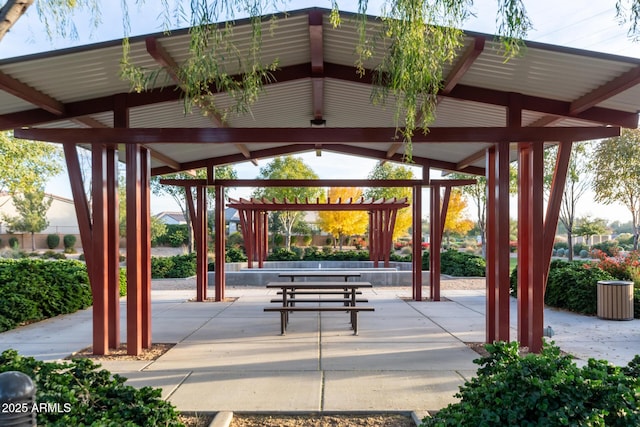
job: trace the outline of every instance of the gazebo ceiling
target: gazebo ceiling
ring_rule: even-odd
[[[262,54],[265,60],[278,58],[280,66],[249,114],[230,116],[224,127],[215,117],[203,116],[197,108],[185,115],[179,87],[169,73],[145,93],[131,93],[129,83],[120,79],[121,40],[0,61],[0,129],[16,129],[16,136],[55,141],[132,143],[141,141],[152,150],[152,166],[156,174],[208,165],[224,164],[319,149],[401,162],[405,146],[395,139],[394,105],[376,106],[371,104],[371,71],[361,80],[354,71],[355,25],[348,17],[338,29],[328,23],[328,10],[315,8],[291,12],[278,20],[272,36],[264,36]],[[413,152],[414,162],[442,169],[483,173],[485,149],[494,141],[552,141],[602,138],[615,135],[618,127],[637,127],[640,98],[640,60],[528,42],[525,54],[506,63],[491,35],[468,33],[458,59],[447,67],[435,122],[429,134],[416,134]],[[190,38],[186,30],[167,35],[155,34],[131,39],[131,58],[136,65],[151,67],[184,61]],[[516,132],[507,126],[509,107],[522,106],[521,129]],[[248,34],[249,22],[239,22],[233,36],[239,41]],[[126,110],[130,130],[110,129]],[[220,107],[231,102],[223,92],[215,96]],[[374,69],[380,56],[376,54],[366,68]],[[312,120],[325,124],[322,130],[311,126]],[[95,133],[73,129],[98,128]]]

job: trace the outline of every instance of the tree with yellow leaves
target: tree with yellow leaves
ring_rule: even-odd
[[[378,163],[368,175],[368,179],[398,180],[403,179],[414,179],[412,170],[408,167],[403,165],[395,165],[389,162]],[[395,198],[400,199],[406,197],[411,204],[412,196],[412,189],[407,187],[377,187],[373,188],[368,188],[365,193],[365,198],[377,199],[384,198],[390,199]],[[397,240],[398,237],[406,235],[409,229],[412,225],[412,209],[410,205],[409,207],[398,210],[395,225],[393,232],[393,240]]]
[[[448,248],[450,245],[450,234],[458,234],[462,235],[465,234],[473,228],[473,222],[465,217],[465,210],[467,206],[467,201],[463,198],[461,190],[454,188],[451,192],[444,228],[444,233],[446,236]]]
[[[366,211],[346,211],[342,210],[332,211],[321,211],[318,213],[319,221],[319,225],[321,229],[333,235],[339,242],[340,249],[342,249],[343,237],[347,236],[364,234],[366,232],[368,223],[368,215]],[[330,203],[337,203],[340,198],[343,204],[351,199],[356,200],[362,197],[362,189],[356,188],[335,187],[329,189],[328,194]]]

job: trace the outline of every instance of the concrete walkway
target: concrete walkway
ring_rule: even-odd
[[[182,411],[284,412],[339,411],[414,411],[419,414],[442,407],[456,400],[453,396],[464,381],[474,375],[477,366],[471,362],[479,356],[464,343],[484,341],[485,311],[484,290],[445,290],[441,293],[450,301],[437,302],[409,302],[410,290],[406,288],[375,288],[362,292],[376,312],[359,314],[360,336],[352,336],[346,313],[297,313],[292,315],[286,336],[279,335],[279,314],[262,312],[276,292],[260,288],[227,288],[227,297],[238,297],[234,302],[216,303],[187,302],[195,295],[192,285],[186,281],[183,290],[153,290],[153,342],[178,344],[156,361],[101,361],[106,370],[126,376],[132,385],[161,387],[165,396]],[[616,364],[625,364],[640,352],[640,321],[609,321],[546,309],[545,323],[551,325],[556,334],[553,338],[562,349],[576,355],[583,364],[588,357],[605,358]],[[60,359],[91,344],[91,309],[22,327],[0,334],[0,350],[14,348],[22,354],[45,360]],[[516,337],[515,299],[512,304],[512,339]],[[126,341],[124,318],[122,341]]]

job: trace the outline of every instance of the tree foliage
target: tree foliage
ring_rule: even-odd
[[[370,173],[367,179],[378,180],[394,180],[413,179],[414,177],[412,170],[406,166],[396,165],[387,162],[383,164],[379,162]],[[395,198],[407,198],[408,203],[411,203],[412,197],[412,189],[405,187],[376,187],[365,189],[364,194],[365,198],[377,199],[384,198],[388,199]],[[406,234],[412,225],[412,211],[411,206],[398,210],[395,226],[393,233],[393,240],[401,236]]]
[[[590,237],[597,235],[601,235],[605,233],[607,229],[606,223],[604,219],[598,218],[591,218],[590,216],[586,216],[577,220],[577,225],[574,230],[576,235],[583,236],[586,238],[587,245],[590,245]]]
[[[12,132],[0,132],[0,192],[7,191],[11,193],[24,193],[36,191],[44,187],[48,179],[62,172],[62,156],[59,148],[49,143],[30,141],[14,138]]]
[[[455,188],[452,189],[448,206],[447,214],[444,226],[444,232],[449,239],[450,234],[455,234],[464,235],[473,228],[473,222],[465,217],[465,211],[467,207],[467,203],[462,194],[461,190]]]
[[[366,211],[348,211],[341,210],[337,211],[322,211],[318,212],[319,224],[320,228],[338,238],[340,247],[342,250],[343,237],[348,236],[364,234],[367,230],[368,220],[368,215]],[[360,199],[363,193],[362,189],[349,187],[335,187],[328,190],[327,197],[331,203],[337,203],[341,199],[342,203],[346,203],[349,199]]]
[[[44,190],[40,189],[27,192],[23,194],[15,194],[13,197],[13,203],[18,214],[19,215],[14,217],[3,215],[3,218],[11,232],[27,232],[31,234],[32,246],[32,250],[35,250],[34,234],[44,230],[49,224],[46,216],[53,200],[45,196]]]
[[[638,249],[638,236],[640,232],[640,129],[623,129],[620,137],[607,139],[600,143],[594,151],[591,161],[593,172],[593,189],[595,193],[595,201],[607,204],[617,202],[621,203],[630,211],[634,233],[634,249]]]
[[[307,179],[318,179],[318,175],[301,159],[293,156],[286,156],[284,157],[277,157],[260,169],[258,179],[263,179],[267,180],[272,179],[284,180]],[[255,189],[251,197],[259,198],[276,199],[283,202],[290,201],[310,199],[314,199],[320,196],[322,192],[321,188],[305,187],[264,187]],[[284,230],[286,238],[286,248],[290,249],[290,240],[295,223],[301,218],[302,214],[300,211],[281,211],[278,216]]]

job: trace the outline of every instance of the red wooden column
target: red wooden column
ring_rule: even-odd
[[[142,270],[143,256],[142,247],[145,243],[142,239],[143,235],[140,231],[143,226],[142,217],[143,213],[142,198],[142,154],[139,146],[130,144],[126,148],[126,160],[127,168],[126,172],[127,216],[127,337],[127,354],[132,355],[139,355],[142,350],[142,305],[143,297]]]
[[[422,301],[422,244],[422,220],[421,222],[422,211],[421,207],[422,203],[422,186],[413,186],[413,213],[412,236],[413,245],[412,252],[412,269],[413,278],[412,282],[413,286],[412,298],[416,301]]]
[[[151,193],[150,189],[151,167],[151,161],[150,152],[147,148],[140,147],[140,176],[141,180],[140,193],[140,240],[142,243],[140,250],[140,262],[139,266],[141,282],[142,330],[142,348],[151,348],[152,344],[152,323],[151,300],[151,216],[150,201]]]
[[[441,215],[440,186],[431,184],[430,195],[431,200],[430,207],[430,299],[433,301],[440,301],[440,257],[442,237],[441,232],[442,228],[441,223]]]
[[[107,194],[105,210],[107,224],[108,244],[107,268],[108,272],[108,292],[107,303],[108,307],[109,339],[109,348],[118,348],[120,344],[120,300],[119,277],[120,262],[119,241],[120,241],[119,228],[118,191],[118,151],[114,148],[110,147],[106,149],[106,188]]]
[[[263,227],[264,225],[262,216],[260,211],[252,211],[253,227],[253,233],[255,241],[255,249],[254,258],[260,265],[260,261],[262,258],[262,254],[263,244],[262,240],[264,235]]]
[[[216,202],[214,212],[215,242],[215,301],[224,301],[225,281],[225,229],[224,206],[224,189],[222,185],[215,184],[215,198]]]
[[[532,352],[540,352],[542,345],[544,294],[545,259],[543,248],[544,234],[539,231],[544,229],[543,218],[543,177],[544,173],[543,148],[542,144],[520,144],[519,151],[519,202],[518,259],[518,338],[520,345],[528,347]]]
[[[488,186],[487,209],[487,332],[486,338],[487,342],[500,341],[509,341],[509,255],[509,143],[499,143],[488,150],[487,161],[487,176]]]
[[[247,255],[247,260],[248,268],[252,268],[254,266],[252,265],[254,254],[254,236],[252,230],[252,223],[251,219],[253,211],[246,209],[238,209],[241,230],[243,237],[246,255]]]
[[[109,264],[109,238],[107,209],[108,205],[107,176],[107,148],[101,145],[94,145],[92,151],[92,192],[93,212],[92,241],[90,246],[85,249],[92,252],[92,261],[89,274],[93,296],[93,353],[99,355],[108,354],[109,344],[108,300]]]
[[[196,258],[197,280],[197,287],[199,296],[198,301],[205,301],[207,298],[208,276],[208,251],[207,204],[207,197],[206,192],[207,188],[201,185],[196,187],[196,200],[197,204],[196,211],[196,219],[198,224],[196,233],[199,234],[199,239],[196,240],[197,246]]]
[[[531,205],[532,201],[531,188],[531,157],[532,143],[521,143],[518,147],[518,241],[518,281],[517,285],[518,329],[518,341],[524,346],[528,339],[530,321],[529,310],[529,292],[531,288],[531,277],[530,272],[533,265],[533,235]]]

